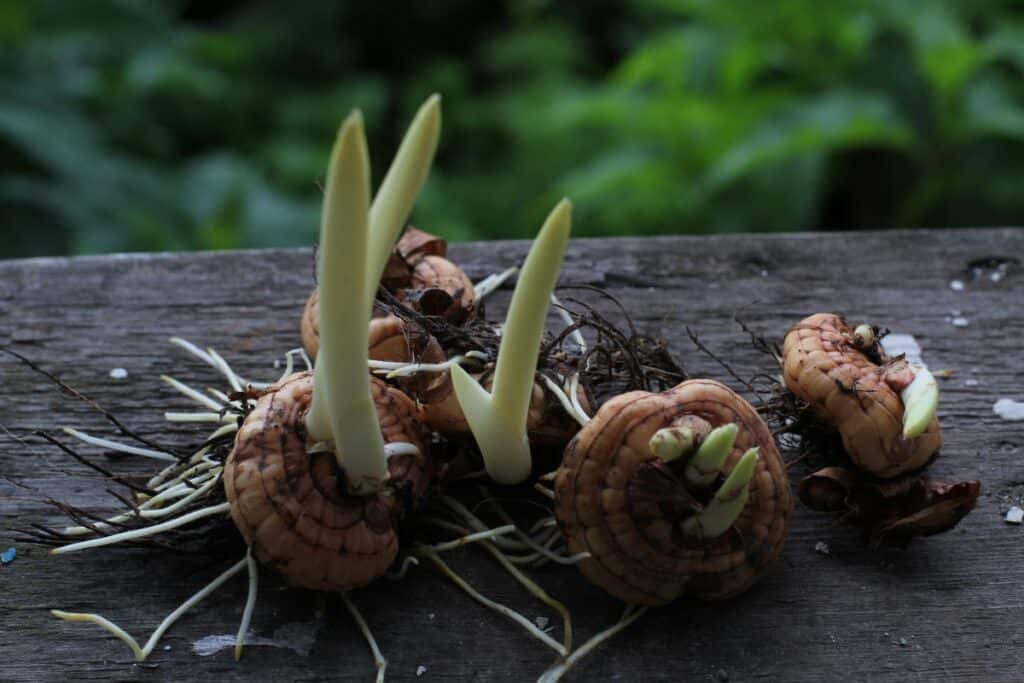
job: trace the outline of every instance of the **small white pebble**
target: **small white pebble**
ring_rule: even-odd
[[[901,637],[899,641],[900,646],[905,647],[909,644],[908,643],[906,639]]]
[[[547,617],[539,616],[534,619],[534,622],[539,629],[544,629],[548,626],[549,620]]]
[[[919,343],[912,335],[899,333],[890,333],[881,339],[881,344],[885,352],[890,356],[895,356],[900,354],[904,354],[907,362],[913,366],[927,367],[922,358],[922,349]]]
[[[1024,402],[1021,402],[1006,398],[1001,398],[993,404],[993,411],[1002,418],[1006,420],[1015,421],[1024,420]]]
[[[960,327],[958,328],[968,327],[969,323],[968,319],[962,316],[957,316],[952,318],[951,322],[954,327]]]
[[[1024,510],[1017,506],[1014,506],[1010,508],[1006,514],[1005,521],[1012,524],[1020,524],[1024,523]]]
[[[434,620],[435,618],[435,613],[429,613],[428,615],[428,619],[430,620]]]
[[[171,645],[166,645],[163,647],[164,651],[171,651],[172,647]]]
[[[981,383],[976,379],[971,378],[965,380],[964,385],[968,387],[974,387],[979,385]]]
[[[273,367],[274,369],[278,369],[281,367],[281,363],[280,359],[275,359],[273,363]]]
[[[426,666],[421,665],[416,668],[416,669],[415,673],[417,677],[420,677],[425,674],[428,670]]]
[[[830,555],[831,551],[829,545],[823,541],[819,541],[814,547],[815,552],[822,555]]]
[[[114,379],[124,379],[129,375],[126,369],[119,367],[118,368],[114,368],[109,372],[109,376]]]
[[[953,291],[962,291],[966,288],[962,280],[957,279],[951,281],[949,285]]]

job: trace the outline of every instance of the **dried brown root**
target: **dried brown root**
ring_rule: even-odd
[[[110,492],[124,507],[114,515],[100,516],[63,503],[52,502],[73,520],[76,525],[58,529],[38,527],[22,532],[34,541],[56,547],[53,552],[57,554],[119,543],[148,544],[179,552],[209,552],[219,545],[237,545],[232,523],[219,513],[225,502],[222,480],[223,464],[231,449],[238,424],[251,410],[255,393],[212,348],[204,351],[183,339],[173,338],[172,343],[217,369],[229,381],[228,394],[211,389],[206,394],[165,375],[163,380],[185,396],[214,412],[220,426],[188,454],[169,458],[174,461],[142,486],[115,475],[48,434],[38,434],[76,459],[130,490],[132,499]],[[94,436],[66,427],[66,434],[82,442],[111,451],[146,457],[156,457],[169,451],[155,451],[119,441]],[[207,422],[206,414],[167,413],[171,422]],[[94,538],[69,545],[67,540],[90,535]],[[98,408],[88,399],[74,392],[80,398]]]
[[[637,334],[623,307],[611,296],[596,290],[620,308],[630,331],[623,332],[591,306],[575,299],[566,299],[572,308],[555,299],[555,309],[567,324],[561,332],[546,338],[539,355],[538,377],[528,417],[527,431],[534,445],[565,444],[590,417],[595,401],[632,388],[663,388],[686,377],[685,372],[671,357],[663,344]],[[378,294],[378,306],[385,314],[402,320],[407,330],[420,328],[419,335],[439,342],[449,360],[441,363],[412,363],[406,366],[382,366],[390,378],[399,380],[409,373],[435,373],[430,384],[410,394],[422,405],[421,420],[433,429],[451,438],[468,439],[468,425],[456,398],[447,369],[454,362],[462,363],[483,387],[487,388],[500,339],[496,329],[479,316],[463,325],[454,325],[443,317],[423,315],[382,288]],[[586,344],[582,332],[585,328],[597,338],[592,345]]]

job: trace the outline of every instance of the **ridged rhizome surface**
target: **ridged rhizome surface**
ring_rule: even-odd
[[[371,388],[385,442],[410,442],[419,447],[424,456],[402,455],[389,458],[390,481],[375,496],[346,495],[333,452],[309,453],[304,421],[312,396],[312,374],[307,372],[291,375],[269,389],[257,402],[239,431],[224,470],[225,487],[234,522],[252,548],[254,556],[300,586],[318,590],[343,591],[362,586],[384,572],[398,552],[397,524],[402,512],[403,489],[419,495],[430,480],[430,463],[413,416],[414,406],[404,394],[373,378]]]
[[[938,419],[934,417],[924,433],[915,439],[905,440],[902,436],[903,404],[899,395],[884,381],[885,366],[878,366],[852,344],[853,332],[839,315],[822,313],[809,316],[789,330],[785,338],[783,354],[783,374],[787,388],[811,406],[817,416],[838,429],[847,453],[856,466],[877,477],[888,478],[908,473],[925,466],[941,446],[942,440]]]
[[[555,513],[571,554],[590,552],[592,556],[578,563],[581,571],[592,581],[625,602],[637,604],[663,604],[683,595],[706,599],[720,599],[741,593],[752,585],[782,549],[792,508],[792,497],[785,468],[767,427],[749,404],[725,386],[710,380],[690,380],[662,393],[632,392],[611,398],[568,446],[555,483]],[[656,431],[687,415],[697,416],[713,426],[736,422],[740,430],[723,469],[727,474],[746,450],[759,445],[761,454],[750,487],[749,501],[733,527],[719,538],[699,540],[683,536],[679,519],[667,514],[657,495],[643,495],[640,474],[660,462],[650,451],[649,440]]]

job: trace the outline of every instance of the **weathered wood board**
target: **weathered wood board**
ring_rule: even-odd
[[[681,603],[655,610],[579,665],[573,680],[882,681],[1024,681],[1024,528],[1002,521],[1008,506],[1024,502],[1024,422],[1005,421],[992,411],[997,398],[1024,399],[1024,232],[1016,228],[938,231],[573,241],[561,282],[603,285],[628,305],[641,331],[666,338],[692,373],[732,382],[722,368],[695,350],[684,332],[688,325],[745,376],[771,370],[732,320],[736,313],[757,330],[780,339],[786,328],[808,313],[833,309],[916,337],[931,368],[955,371],[941,382],[940,416],[946,443],[933,471],[938,477],[982,479],[983,491],[977,510],[950,534],[916,542],[904,551],[866,551],[853,531],[798,506],[782,560],[753,592],[723,605]],[[157,378],[165,371],[198,386],[219,385],[216,374],[165,341],[174,334],[217,349],[245,376],[271,380],[282,352],[299,345],[298,319],[313,278],[311,252],[306,250],[40,259],[0,263],[0,344],[26,355],[116,413],[136,431],[167,443],[185,445],[200,434],[198,427],[168,428],[161,411],[192,408]],[[236,665],[229,648],[201,657],[192,646],[208,635],[234,635],[245,596],[245,580],[240,576],[173,627],[147,665],[135,665],[126,647],[95,626],[58,622],[47,613],[50,607],[100,612],[143,640],[164,615],[233,561],[171,556],[144,549],[108,549],[52,558],[40,547],[19,543],[17,560],[0,568],[0,680],[372,680],[373,664],[364,642],[337,599],[287,588],[265,571],[253,630],[292,647],[252,646]],[[382,581],[354,595],[388,656],[390,680],[533,680],[554,657],[514,625],[485,610],[423,565],[399,582]],[[44,494],[101,510],[110,508],[107,484],[51,446],[21,444],[12,437],[69,425],[113,436],[103,416],[59,391],[13,358],[0,355],[0,422],[11,434],[0,433],[0,549],[12,545],[13,527],[59,519],[41,499]],[[534,574],[555,596],[569,602],[581,640],[617,619],[621,608],[569,568],[546,568]],[[492,596],[531,615],[556,617],[528,596],[480,552],[464,548],[451,556],[452,564]],[[523,242],[456,245],[451,251],[475,280],[515,263],[526,253]],[[118,471],[149,473],[152,462],[109,458]],[[979,258],[1018,259],[994,279]],[[508,289],[496,293],[491,312],[503,313]],[[108,376],[113,367],[127,370],[124,380]],[[814,551],[820,541],[830,546],[829,556]]]

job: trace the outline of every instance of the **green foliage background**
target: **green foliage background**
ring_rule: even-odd
[[[1,0],[0,16],[0,257],[135,250],[179,250],[311,244],[316,236],[320,180],[335,128],[348,109],[359,105],[366,115],[375,177],[379,180],[407,120],[423,97],[436,90],[444,96],[445,126],[437,167],[413,218],[419,226],[456,240],[530,236],[559,196],[575,199],[577,235],[597,235],[1009,224],[1024,219],[1024,80],[1024,14],[1019,3],[997,0],[599,0],[585,3],[443,0],[434,2],[90,1]]]

